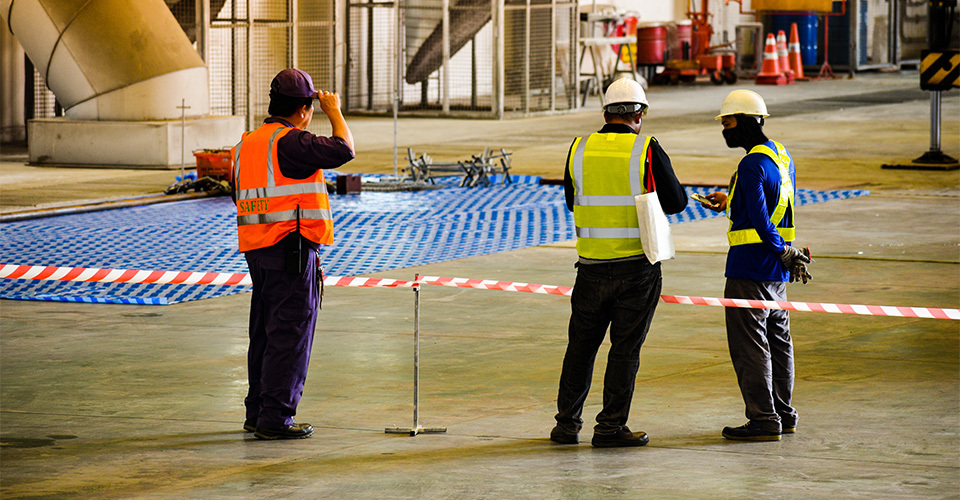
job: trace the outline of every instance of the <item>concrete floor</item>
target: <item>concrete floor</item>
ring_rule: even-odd
[[[770,443],[734,443],[719,437],[722,426],[743,424],[743,407],[728,356],[720,308],[661,304],[643,351],[630,427],[650,433],[650,445],[639,449],[597,450],[588,445],[556,446],[548,441],[570,305],[563,297],[427,286],[422,291],[420,424],[447,427],[445,435],[384,435],[384,428],[412,424],[412,347],[413,293],[409,290],[328,288],[299,419],[317,427],[313,439],[263,443],[242,432],[247,294],[159,307],[3,301],[0,305],[0,495],[4,498],[752,498],[960,498],[960,325],[957,321],[792,313],[797,369],[795,404],[801,416],[798,433]],[[798,163],[798,187],[819,189],[870,188],[871,196],[798,207],[799,241],[815,250],[814,282],[787,287],[791,300],[957,308],[960,303],[960,172],[881,170],[879,164],[906,161],[928,150],[930,105],[916,89],[915,72],[760,88],[774,112],[766,130],[790,149]],[[515,150],[515,172],[559,177],[570,138],[600,127],[596,107],[581,114],[505,121],[403,119],[400,144],[451,159],[487,145]],[[651,112],[643,127],[662,141],[684,183],[726,183],[741,153],[724,147],[714,115],[729,87],[695,86],[650,89]],[[26,166],[8,151],[0,168],[0,204],[4,210],[158,191],[172,180],[172,173],[95,169],[49,169]],[[381,277],[410,279],[415,273],[564,285],[573,283],[576,252],[568,242],[382,273]],[[723,218],[674,225],[679,257],[664,265],[664,294],[720,296],[725,249]],[[360,153],[348,172],[391,171],[392,122],[386,118],[351,119]],[[958,157],[960,100],[954,91],[944,98],[944,152]],[[597,362],[594,387],[584,412],[588,427],[599,409],[605,346]]]

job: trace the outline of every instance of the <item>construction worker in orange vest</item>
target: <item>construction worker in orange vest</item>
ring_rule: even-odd
[[[239,250],[245,254],[253,284],[249,328],[248,368],[249,390],[245,400],[246,416],[243,428],[261,439],[297,439],[311,437],[314,428],[308,423],[297,423],[294,418],[302,393],[307,372],[321,296],[322,277],[317,250],[320,244],[333,244],[333,223],[323,169],[336,168],[353,159],[355,154],[353,138],[340,109],[338,93],[315,90],[310,75],[298,69],[284,69],[272,80],[270,92],[269,116],[258,129],[245,133],[233,150]],[[305,130],[313,119],[315,98],[330,122],[333,132],[331,137],[317,136]]]

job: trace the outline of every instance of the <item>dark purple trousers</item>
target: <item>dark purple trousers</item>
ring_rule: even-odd
[[[257,423],[259,427],[278,428],[292,424],[302,393],[309,363],[320,298],[316,252],[304,244],[302,257],[306,260],[302,274],[285,272],[285,252],[284,241],[273,246],[246,252],[245,255],[253,284],[249,325],[248,371],[249,391],[245,399],[246,419]]]

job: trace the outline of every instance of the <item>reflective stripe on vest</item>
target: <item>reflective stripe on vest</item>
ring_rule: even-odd
[[[635,195],[643,193],[643,178],[647,161],[646,154],[651,138],[641,135],[610,133],[594,133],[587,137],[579,137],[575,139],[568,167],[574,188],[574,217],[576,228],[578,254],[585,258],[603,260],[635,256],[644,253],[640,242],[636,210]]]
[[[777,227],[777,231],[786,242],[795,241],[795,226],[779,227],[779,224],[783,221],[788,209],[790,213],[790,224],[794,224],[794,188],[790,179],[789,170],[790,159],[784,147],[779,143],[773,141],[776,148],[776,153],[765,145],[758,145],[751,149],[748,154],[761,153],[771,158],[777,166],[780,176],[780,187],[777,205],[770,217],[771,223]],[[731,186],[728,202],[727,215],[730,221],[727,235],[729,246],[759,243],[763,242],[755,228],[736,230],[732,230],[733,224],[731,210],[737,180],[735,176]]]
[[[329,244],[333,242],[333,223],[326,186],[321,169],[306,179],[289,179],[280,172],[276,144],[285,134],[294,129],[278,123],[264,125],[255,131],[245,133],[234,149],[238,236],[241,252],[274,245],[290,233],[296,231],[299,222],[300,233],[306,238],[317,243]]]
[[[297,209],[285,211],[238,216],[238,225],[245,225],[266,224],[284,221],[297,221]],[[308,220],[323,220],[330,219],[331,211],[322,209],[318,210],[302,209],[299,212],[301,226]]]

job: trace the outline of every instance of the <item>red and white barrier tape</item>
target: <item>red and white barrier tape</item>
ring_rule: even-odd
[[[573,287],[523,283],[521,282],[514,282],[446,277],[424,276],[419,278],[419,283],[453,287],[472,288],[494,290],[561,295],[570,295],[572,291]]]
[[[221,273],[133,270],[46,266],[36,266],[1,264],[0,269],[0,278],[97,282],[121,283],[180,284],[216,285],[251,285],[249,273]]]
[[[187,284],[194,285],[251,285],[249,273],[221,273],[133,270],[0,264],[0,278],[121,283]],[[960,320],[960,309],[820,303],[781,301],[767,301],[672,295],[661,295],[661,299],[667,303],[762,309],[866,315]],[[571,295],[573,287],[490,280],[427,276],[421,277],[415,281],[373,278],[328,276],[323,279],[326,286],[350,287],[412,287],[423,284],[467,288],[560,295]]]
[[[668,303],[761,309],[777,309],[791,311],[818,312],[881,316],[927,318],[960,320],[960,309],[953,309],[918,307],[886,306],[782,301],[768,301],[706,297],[667,295],[661,295],[661,300]]]

